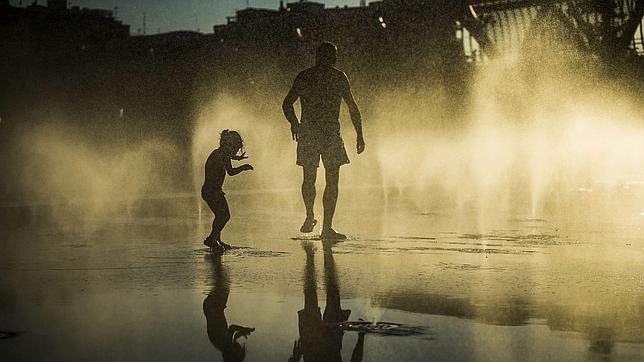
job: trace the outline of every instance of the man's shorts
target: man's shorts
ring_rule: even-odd
[[[319,161],[321,156],[325,168],[331,168],[338,167],[344,164],[348,164],[349,160],[340,133],[340,126],[338,122],[318,122],[314,123],[302,123],[298,134],[297,155],[297,165],[305,167],[319,167]]]

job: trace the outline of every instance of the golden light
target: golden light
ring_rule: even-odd
[[[475,10],[473,6],[473,5],[470,4],[468,7],[472,16],[476,19],[478,19],[478,15],[477,15]]]
[[[381,16],[379,16],[378,19],[379,22],[381,27],[384,28],[388,27],[387,26],[385,22],[383,17]]]

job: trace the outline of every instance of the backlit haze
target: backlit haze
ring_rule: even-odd
[[[226,327],[233,324],[256,328],[244,341],[248,361],[288,361],[307,328],[301,311],[313,302],[313,312],[335,303],[350,311],[349,320],[401,323],[424,330],[416,336],[365,335],[364,360],[548,361],[644,359],[644,107],[641,78],[575,47],[556,18],[544,16],[535,32],[549,33],[549,39],[518,37],[497,55],[465,61],[458,38],[446,38],[431,58],[399,57],[378,47],[396,26],[395,20],[374,18],[375,41],[368,58],[357,50],[362,44],[339,46],[338,68],[346,71],[362,114],[366,151],[357,156],[355,134],[345,105],[341,111],[342,136],[351,162],[340,170],[340,193],[334,227],[350,236],[346,241],[330,245],[319,240],[319,225],[310,236],[297,232],[305,216],[300,191],[303,170],[295,164],[295,146],[280,105],[298,71],[313,64],[314,41],[308,41],[306,28],[295,30],[281,48],[228,45],[228,39],[192,37],[137,37],[125,46],[130,62],[122,64],[117,52],[103,63],[78,56],[90,71],[69,80],[35,72],[13,83],[33,91],[31,102],[0,112],[8,153],[2,180],[0,312],[0,331],[16,331],[18,337],[0,341],[0,354],[13,353],[26,360],[220,360],[224,353],[211,335],[215,319]],[[239,130],[252,171],[226,177],[224,185],[232,216],[221,237],[235,247],[219,256],[201,243],[211,228],[212,214],[200,196],[206,158],[218,145],[221,130]],[[221,1],[155,2],[131,1],[118,15],[136,33],[136,15],[146,11],[150,30],[190,29],[197,11],[201,31],[209,31],[246,2]],[[339,332],[337,353],[348,361],[363,338],[356,331]],[[318,170],[316,212],[322,216],[323,172]],[[74,1],[72,5],[113,8],[118,1]],[[278,1],[250,1],[249,6],[277,8]],[[207,311],[213,295],[220,298],[218,314]],[[82,98],[84,109],[74,107]]]

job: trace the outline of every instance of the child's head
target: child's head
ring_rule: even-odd
[[[237,131],[230,131],[226,129],[221,133],[220,138],[220,148],[227,154],[231,156],[236,155],[239,151],[243,149],[243,140]]]

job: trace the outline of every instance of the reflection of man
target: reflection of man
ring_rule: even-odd
[[[230,290],[230,283],[227,272],[221,263],[221,255],[213,255],[214,277],[214,288],[211,292],[205,299],[203,303],[203,308],[206,319],[208,336],[211,342],[221,353],[224,361],[242,361],[245,357],[245,347],[238,342],[239,338],[248,336],[255,329],[233,325],[228,326],[224,312],[227,302]]]
[[[338,323],[348,320],[351,311],[341,309],[339,287],[337,280],[332,252],[330,245],[324,245],[324,265],[325,269],[326,305],[323,315],[321,315],[317,297],[317,288],[314,257],[314,251],[312,245],[307,243],[303,245],[307,256],[304,279],[304,309],[298,311],[298,322],[300,339],[295,343],[290,361],[299,361],[303,355],[305,362],[314,361],[342,361],[341,351],[344,332]],[[363,353],[364,335],[361,334],[353,350],[352,361],[361,361]]]
[[[313,211],[316,192],[315,183],[320,157],[324,164],[326,185],[323,197],[324,217],[321,237],[325,239],[345,239],[345,236],[333,230],[332,225],[338,194],[339,167],[349,162],[340,133],[339,115],[341,100],[346,101],[357,136],[357,153],[363,153],[365,146],[362,131],[360,112],[353,97],[348,79],[345,73],[335,68],[337,48],[333,43],[325,42],[318,47],[315,66],[300,72],[296,78],[291,89],[285,98],[283,104],[284,115],[290,123],[293,139],[297,141],[297,164],[303,167],[303,175],[302,194],[306,210],[306,218],[301,228],[301,232],[311,232],[316,222]],[[297,118],[293,105],[299,97],[301,104],[301,123]]]

